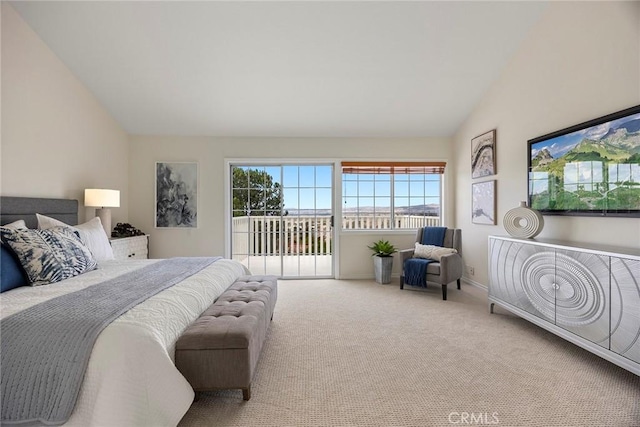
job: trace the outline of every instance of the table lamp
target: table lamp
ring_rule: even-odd
[[[108,208],[115,207],[120,207],[120,190],[98,189],[85,189],[84,198],[84,205],[87,207],[96,207],[96,214],[100,219],[104,229],[109,238],[111,235],[111,210]]]

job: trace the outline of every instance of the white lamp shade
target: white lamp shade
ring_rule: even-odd
[[[120,207],[120,191],[116,190],[102,189],[85,189],[84,202],[85,207]]]

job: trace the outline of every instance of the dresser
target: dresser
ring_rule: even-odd
[[[111,238],[110,240],[115,260],[137,259],[148,259],[148,235],[143,235],[141,236],[137,236],[121,238]]]
[[[640,250],[636,248],[623,248],[545,239],[527,240],[498,236],[489,236],[489,299],[491,311],[496,304],[519,316],[640,376]]]

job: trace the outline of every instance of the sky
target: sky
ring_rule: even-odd
[[[333,165],[285,165],[283,166],[258,166],[242,167],[262,170],[271,175],[274,181],[280,183],[283,188],[285,209],[332,209],[332,195]]]

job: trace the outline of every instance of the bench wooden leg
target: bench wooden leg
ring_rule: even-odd
[[[251,395],[251,391],[249,386],[248,388],[244,389],[242,389],[243,395],[243,400],[247,401],[250,400]]]

